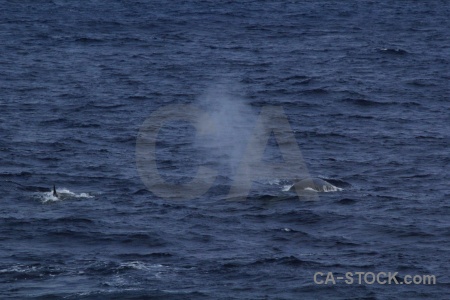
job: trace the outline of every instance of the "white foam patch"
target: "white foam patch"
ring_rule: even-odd
[[[8,273],[12,272],[23,273],[32,272],[37,270],[37,267],[35,266],[31,266],[21,265],[17,264],[9,267],[10,268],[0,269],[0,273]]]
[[[289,191],[294,185],[295,184],[290,184],[292,185],[285,185],[282,187],[282,191],[285,192]]]
[[[331,185],[330,187],[323,186],[324,192],[332,192],[341,191],[344,189],[334,186],[335,185]]]
[[[342,191],[343,189],[344,188],[340,188],[335,186],[328,182],[330,185],[330,187],[323,186],[324,192],[333,192]],[[325,176],[319,175],[318,177],[326,181],[331,178]]]
[[[133,262],[129,262],[121,263],[119,269],[121,269],[125,268],[125,269],[129,268],[139,270],[143,270],[147,271],[164,268],[164,266],[160,264],[150,264],[138,261],[131,261]]]
[[[130,261],[132,262],[127,262],[121,263],[118,269],[121,270],[131,269],[136,270],[147,272],[151,274],[157,278],[161,278],[170,271],[169,267],[164,265],[158,264],[147,263],[139,261]]]
[[[344,189],[331,185],[332,186],[328,186],[322,185],[323,191],[320,191],[321,192],[334,192],[341,191]],[[315,189],[310,187],[308,187],[303,190],[305,190],[317,192],[319,192],[318,190]]]
[[[55,202],[59,201],[61,200],[54,196],[52,192],[46,192],[44,193],[40,193],[38,196],[42,202],[42,203]]]

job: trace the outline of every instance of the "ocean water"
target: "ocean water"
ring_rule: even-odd
[[[209,1],[49,1],[1,1],[0,6],[0,179],[0,299],[448,299],[450,292],[450,191],[449,187],[450,91],[449,1]],[[260,116],[273,107],[282,108],[278,117],[265,124],[274,129],[263,152],[265,170],[250,171],[251,189],[236,196],[232,188],[248,178],[238,176],[254,152],[246,150]],[[163,122],[154,142],[157,172],[168,185],[154,191],[147,173],[150,164],[139,165],[139,139],[147,134],[146,119],[154,126],[165,108],[171,109],[169,115],[190,115],[181,107],[199,107],[204,114],[193,114],[192,119]],[[314,283],[316,272],[343,276],[348,272],[398,272],[399,281],[410,275],[436,275],[436,285],[376,284]],[[298,145],[299,163],[307,169],[302,173],[256,179],[257,174],[271,175],[269,165],[282,164]],[[336,191],[296,193],[288,188],[305,175],[322,179],[337,187]],[[211,187],[200,194],[200,188],[185,189],[200,172],[202,166],[214,172],[214,177],[203,176],[198,186],[211,181]],[[181,186],[181,200],[167,196],[177,188]],[[55,185],[59,196],[52,196],[51,186]]]

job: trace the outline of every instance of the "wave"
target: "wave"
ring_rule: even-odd
[[[382,53],[388,54],[401,55],[405,55],[409,53],[405,50],[398,48],[382,48],[378,50]]]
[[[251,261],[229,262],[222,264],[219,268],[226,270],[234,268],[253,267],[257,267],[271,265],[275,265],[294,266],[292,267],[299,266],[317,266],[321,264],[319,263],[310,261],[302,260],[292,255],[290,256],[273,257],[267,258],[262,258]]]
[[[432,87],[437,86],[437,84],[433,82],[432,83],[432,79],[413,79],[415,80],[408,81],[407,84],[418,87]]]
[[[345,102],[358,106],[371,107],[375,107],[388,106],[395,105],[408,106],[406,107],[413,106],[420,106],[420,104],[416,102],[411,101],[409,102],[399,102],[393,101],[383,102],[372,100],[361,98],[346,98],[341,101]]]
[[[302,91],[303,94],[322,95],[327,94],[330,92],[324,88],[314,88],[316,89],[311,89]]]
[[[342,198],[344,199],[340,199],[340,200],[336,202],[343,205],[350,205],[356,203],[356,200],[348,198]]]
[[[80,37],[80,38],[75,39],[75,42],[88,43],[99,43],[104,41],[103,39],[95,38],[84,37]]]

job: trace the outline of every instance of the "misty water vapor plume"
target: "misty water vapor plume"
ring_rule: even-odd
[[[136,146],[137,166],[141,177],[151,191],[165,197],[183,198],[188,194],[194,198],[211,187],[214,181],[222,187],[228,185],[231,179],[230,192],[232,198],[245,197],[251,190],[262,191],[261,186],[280,186],[286,181],[291,181],[295,178],[308,178],[309,174],[286,114],[282,106],[263,106],[257,111],[248,100],[242,97],[239,88],[226,82],[210,87],[194,104],[182,105],[173,105],[161,108],[145,121],[140,130]],[[171,156],[170,160],[160,160],[159,157]],[[259,183],[261,187],[253,187]]]
[[[209,88],[204,95],[199,98],[197,105],[205,112],[205,116],[200,116],[197,122],[196,148],[202,153],[205,164],[218,167],[224,176],[232,176],[236,171],[245,152],[249,137],[252,133],[257,117],[256,113],[252,108],[248,101],[239,95],[239,89],[234,85],[227,83],[219,83]]]

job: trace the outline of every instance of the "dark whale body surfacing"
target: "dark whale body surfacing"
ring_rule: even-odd
[[[307,191],[324,192],[329,192],[340,191],[343,189],[338,187],[337,187],[322,179],[318,178],[308,178],[295,182],[289,190],[293,190],[294,189],[297,191],[303,190]]]

